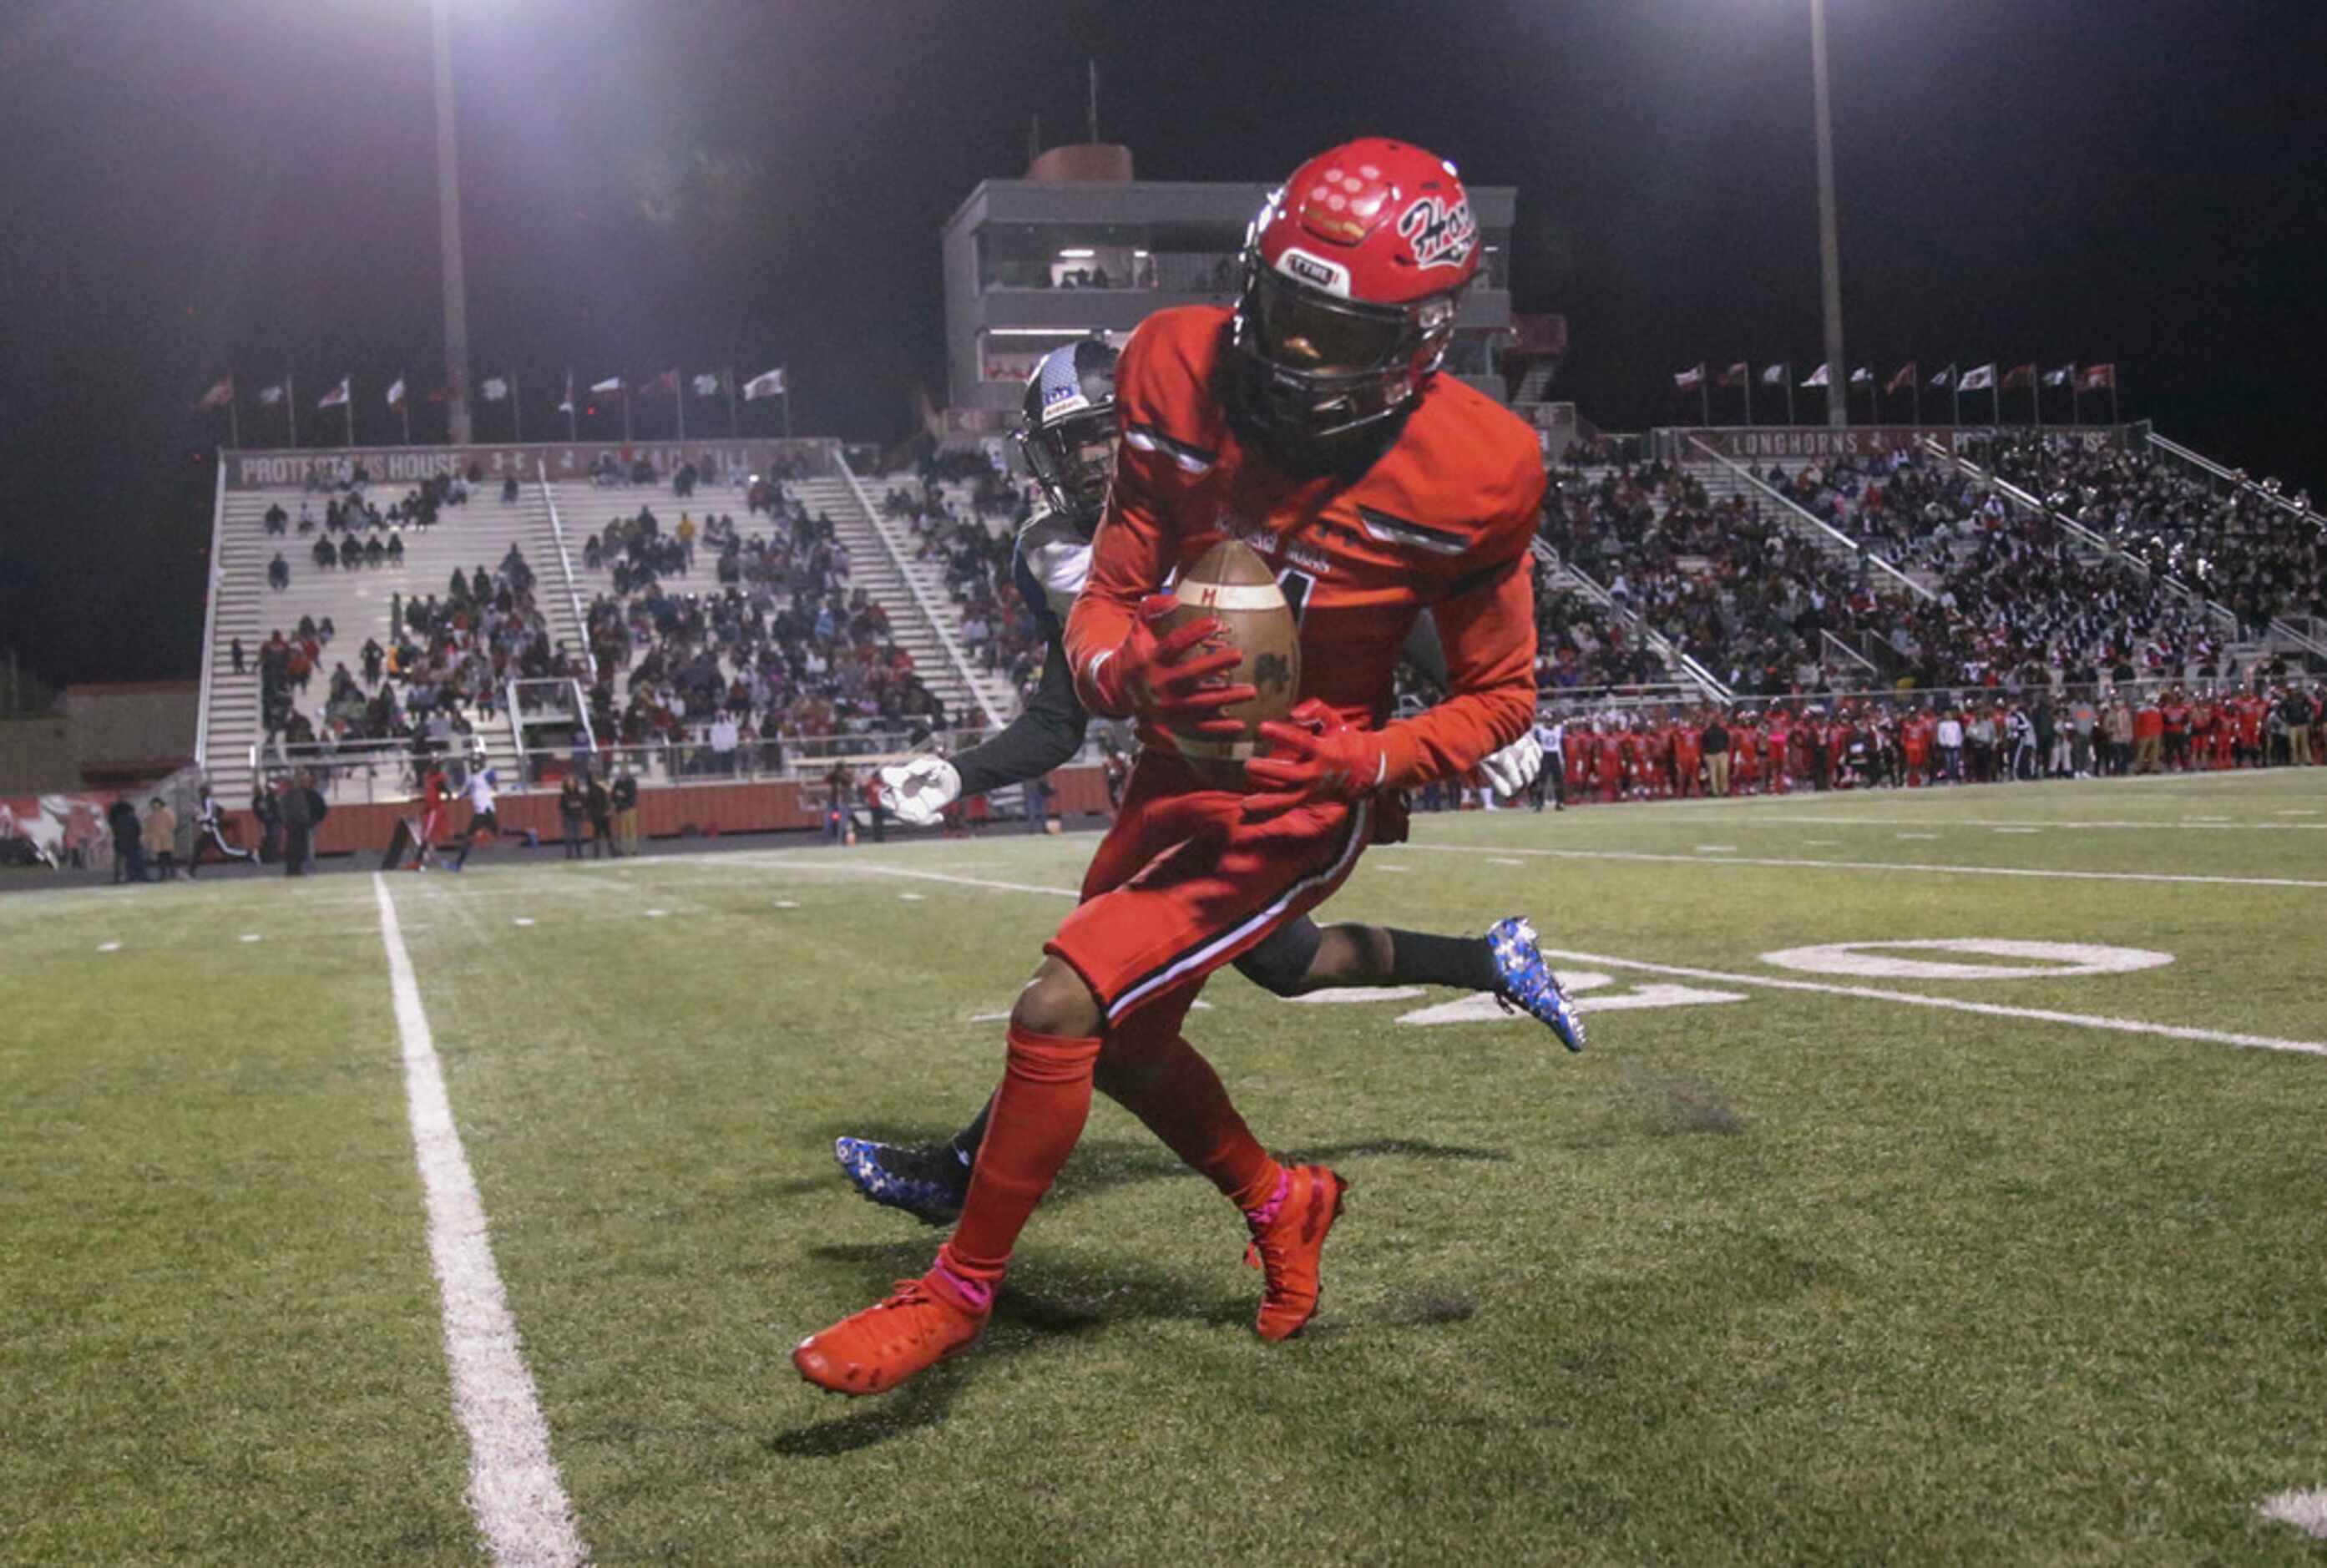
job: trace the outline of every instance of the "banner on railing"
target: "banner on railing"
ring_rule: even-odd
[[[476,473],[483,482],[497,482],[510,476],[530,481],[542,466],[553,481],[587,479],[593,466],[610,460],[625,469],[643,459],[660,479],[668,479],[687,462],[725,476],[735,471],[756,472],[797,460],[805,462],[811,475],[831,475],[836,443],[829,438],[780,439],[603,442],[353,448],[224,453],[224,486],[233,490],[345,483],[360,463],[374,483],[408,485],[442,475]]]
[[[2033,427],[1911,425],[1853,426],[1758,426],[1664,427],[1653,432],[1659,454],[1672,458],[1688,454],[1690,440],[1701,441],[1721,455],[1743,462],[1834,458],[1873,458],[1932,440],[1956,451],[2000,435],[2033,434]],[[2122,444],[2126,435],[2124,426],[2045,426],[2044,436],[2074,442],[2091,448]]]

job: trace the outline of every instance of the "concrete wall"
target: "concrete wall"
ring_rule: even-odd
[[[36,718],[0,721],[0,793],[72,791],[164,776],[192,756],[199,705],[199,683],[189,681],[74,686],[66,689],[61,712]]]

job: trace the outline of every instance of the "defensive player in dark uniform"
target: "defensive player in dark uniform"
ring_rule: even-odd
[[[1020,595],[1046,637],[1049,649],[1040,686],[1017,719],[993,738],[952,758],[921,756],[880,769],[875,789],[888,809],[911,826],[934,825],[952,802],[1046,774],[1080,750],[1090,718],[1076,695],[1061,643],[1065,619],[1089,571],[1092,537],[1103,510],[1116,457],[1115,350],[1096,338],[1051,351],[1029,377],[1018,440],[1046,502],[1021,528],[1014,558]],[[1584,1045],[1584,1027],[1538,952],[1537,934],[1523,917],[1506,918],[1482,938],[1449,937],[1353,924],[1321,925],[1305,914],[1235,962],[1240,973],[1263,988],[1285,998],[1330,988],[1435,985],[1493,993],[1509,1010],[1524,1010],[1547,1024],[1571,1051]],[[985,1108],[946,1143],[907,1145],[846,1135],[835,1141],[835,1160],[864,1197],[935,1224],[950,1221],[959,1211],[988,1116]],[[1542,757],[1532,733],[1481,764],[1497,788],[1512,796],[1528,786]],[[1444,651],[1425,614],[1406,645],[1405,657],[1443,690],[1447,677]]]

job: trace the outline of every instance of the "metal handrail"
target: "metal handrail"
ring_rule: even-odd
[[[593,682],[599,675],[594,650],[591,648],[588,620],[580,600],[570,552],[565,537],[551,483],[547,476],[546,464],[537,462],[537,478],[548,515],[579,641],[580,652]]]
[[[1833,649],[1844,658],[1861,667],[1866,674],[1880,680],[1883,671],[1861,652],[1828,630],[1821,628],[1820,634],[1823,647]]]
[[[1864,558],[1920,599],[1935,602],[1937,595],[1864,545],[1822,520],[1752,473],[1750,469],[1718,453],[1698,437],[1689,436],[1688,443],[1710,462],[1720,465],[1791,513],[1856,558]]]
[[[1949,453],[1961,471],[1993,489],[2023,509],[2049,518],[2054,525],[2106,558],[2122,562],[2146,581],[2155,577],[2170,591],[2197,604],[2237,641],[2241,629],[2235,613],[2170,573],[2154,573],[2146,562],[2117,546],[2095,531],[1990,470],[1984,469],[1958,453]]]
[[[194,751],[197,766],[206,770],[210,765],[207,746],[210,718],[217,651],[213,641],[222,573],[220,552],[222,546],[226,465],[222,448],[216,455],[217,470],[214,493],[213,521],[208,565],[207,597],[202,642],[202,662],[198,705],[196,745]]]
[[[863,485],[843,455],[836,450],[833,461],[853,493],[875,538],[879,541],[931,631],[989,723],[997,727],[1007,722],[1007,716],[996,710],[981,690],[972,667],[944,621],[939,616],[923,588],[908,569],[908,565]]]
[[[2145,435],[2149,444],[2242,490],[2253,491],[2273,504],[2327,529],[2327,518],[2313,509],[2304,508],[2291,499],[2273,491],[2186,446],[2158,434],[2153,429]]]
[[[1655,649],[1669,667],[1677,667],[1707,695],[1725,701],[1732,695],[1730,688],[1698,661],[1650,625],[1640,612],[1619,603],[1606,588],[1558,555],[1557,551],[1538,535],[1531,543],[1537,559],[1565,574],[1587,600],[1619,615],[1635,627],[1649,646]]]

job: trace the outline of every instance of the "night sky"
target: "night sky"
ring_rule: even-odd
[[[797,432],[891,442],[909,433],[911,387],[943,393],[938,229],[977,180],[1021,174],[1033,118],[1048,144],[1082,138],[1084,59],[1099,62],[1102,136],[1130,144],[1145,178],[1267,180],[1344,135],[1391,133],[1453,156],[1474,182],[1518,186],[1517,306],[1566,314],[1573,345],[1558,391],[1608,429],[1695,420],[1669,376],[1696,360],[1821,359],[1807,0],[1530,0],[1530,4],[1215,4],[463,0],[455,21],[474,377],[519,374],[529,435],[549,434],[557,378],[788,365]],[[380,393],[398,372],[420,393],[442,378],[426,0],[12,0],[0,9],[0,641],[51,682],[189,677],[197,671],[213,464],[225,418],[189,411],[217,376],[238,374],[246,445],[280,444],[279,415],[250,397],[290,367],[312,444],[317,397],[345,370],[357,377],[360,441],[397,437]],[[2320,450],[2327,242],[2327,5],[2108,0],[1831,0],[1846,319],[1852,362],[2117,361],[2126,410],[2221,459],[2327,489]],[[479,405],[480,435],[500,437],[506,413]],[[416,406],[416,436],[442,419]]]

